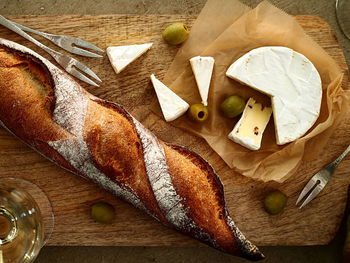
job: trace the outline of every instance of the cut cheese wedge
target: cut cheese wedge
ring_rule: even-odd
[[[156,93],[162,112],[165,119],[168,122],[172,121],[176,119],[182,115],[188,110],[189,106],[190,105],[186,102],[160,81],[152,74],[150,77]]]
[[[258,48],[251,51],[241,57],[230,66],[226,73],[227,76],[270,96],[271,96],[277,144],[282,145],[295,140],[301,137],[313,126],[319,116],[322,96],[322,88],[320,75],[312,62],[303,55],[285,47],[276,47],[272,46]]]
[[[117,74],[121,72],[125,67],[138,58],[143,54],[150,49],[153,44],[154,43],[147,43],[145,44],[132,45],[122,46],[114,46],[108,47],[106,51],[113,68]]]
[[[269,121],[272,111],[271,107],[265,107],[261,104],[256,102],[253,98],[250,98],[246,104],[245,108],[240,119],[237,123],[232,131],[227,137],[237,143],[247,148],[252,150],[256,150],[260,149],[261,145],[262,137],[264,131]]]
[[[208,101],[208,95],[213,69],[215,59],[211,57],[205,57],[197,56],[190,59],[190,62],[196,81],[202,101],[203,106],[207,106],[208,104],[207,99]]]

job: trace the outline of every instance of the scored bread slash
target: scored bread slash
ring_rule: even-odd
[[[215,60],[214,59],[213,57],[205,57],[197,56],[190,59],[190,63],[195,77],[199,92],[202,100],[202,104],[205,106],[209,105],[208,104],[208,96],[211,79]]]
[[[33,51],[18,44],[0,38],[0,64],[5,66],[0,67],[0,124],[34,149],[52,161],[71,172],[89,179],[108,191],[137,207],[165,225],[222,251],[252,260],[260,260],[264,257],[257,247],[244,237],[232,220],[225,205],[224,189],[219,177],[211,166],[197,154],[185,148],[163,142],[132,117],[121,105],[100,99],[90,94],[64,72]],[[81,104],[73,104],[70,99],[71,93],[85,101]],[[76,114],[79,110],[84,111],[81,115]],[[24,64],[29,66],[25,68],[20,66]]]
[[[246,104],[245,108],[241,117],[230,134],[229,133],[228,138],[241,145],[251,150],[256,150],[260,149],[261,145],[262,137],[264,131],[270,119],[272,111],[271,107],[265,107],[261,104],[256,102],[253,98],[250,98]]]
[[[145,44],[130,45],[122,46],[114,46],[108,47],[106,51],[113,68],[117,74],[119,73],[127,66],[149,50],[153,44],[154,43],[147,43]]]
[[[163,115],[166,121],[168,122],[172,121],[176,119],[182,115],[188,110],[189,106],[189,104],[180,97],[160,81],[152,74],[150,77],[155,90]]]

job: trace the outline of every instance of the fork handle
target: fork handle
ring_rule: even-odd
[[[0,24],[18,34],[24,38],[30,41],[47,52],[55,58],[55,55],[59,55],[60,53],[44,45],[26,33],[17,26],[11,21],[0,15]]]
[[[341,155],[334,161],[328,165],[327,165],[326,169],[329,170],[334,171],[339,164],[350,151],[350,144]]]
[[[10,21],[22,30],[27,32],[34,33],[34,34],[39,35],[51,41],[53,41],[52,35],[48,33],[42,32],[28,27],[17,23],[13,21]]]

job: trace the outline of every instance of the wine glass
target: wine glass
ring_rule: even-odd
[[[350,1],[348,0],[336,0],[336,15],[338,23],[342,31],[347,38],[350,39]]]
[[[54,223],[54,218],[50,201],[46,195],[37,185],[25,180],[17,178],[0,178],[0,263],[26,263],[33,262],[41,249],[49,238],[52,232]]]

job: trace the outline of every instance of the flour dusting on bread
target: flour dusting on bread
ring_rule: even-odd
[[[85,176],[104,188],[167,225],[225,252],[241,256],[253,260],[259,260],[263,258],[257,247],[247,240],[234,224],[225,207],[223,188],[218,176],[210,165],[198,155],[185,148],[164,143],[154,135],[120,106],[98,99],[86,91],[67,74],[33,51],[13,42],[0,39],[0,45],[11,49],[11,53],[18,52],[29,64],[31,59],[41,63],[47,70],[46,74],[52,79],[52,88],[55,98],[52,116],[46,111],[46,115],[40,113],[42,108],[34,112],[38,115],[34,120],[35,125],[30,121],[24,122],[20,125],[5,117],[10,106],[4,106],[4,112],[0,112],[0,124],[15,134],[21,133],[20,138],[25,142],[30,141],[33,148],[73,173]],[[21,105],[28,105],[28,98],[24,96],[11,97],[13,93],[8,92],[7,105],[14,103]],[[17,117],[34,115],[25,108],[17,107],[20,112]],[[45,125],[55,131],[49,138],[45,137],[48,131],[39,126],[45,121]],[[15,69],[3,70],[0,66],[0,78]],[[16,88],[2,82],[0,89]],[[89,144],[85,135],[98,138]],[[27,83],[24,88],[33,90],[37,88]],[[118,151],[118,145],[122,145],[125,151]],[[206,190],[194,186],[201,183]],[[1,54],[0,59],[6,60],[6,54]],[[46,98],[38,97],[37,101],[41,102]],[[140,162],[129,162],[129,159],[136,159]],[[91,108],[94,115],[87,115]],[[10,75],[21,74],[19,70]],[[0,104],[5,101],[0,95]],[[23,87],[18,87],[18,95]],[[110,105],[111,111],[105,111]],[[139,187],[141,183],[148,187]],[[102,151],[106,147],[110,151]],[[100,103],[96,104],[97,99]]]

